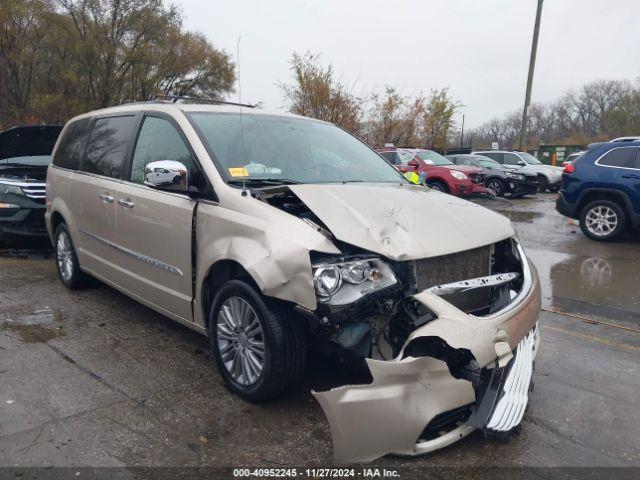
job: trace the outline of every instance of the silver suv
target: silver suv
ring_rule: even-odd
[[[261,402],[276,398],[301,379],[309,351],[336,355],[348,365],[368,369],[373,382],[313,393],[328,415],[337,461],[368,461],[387,453],[420,454],[448,445],[477,428],[496,433],[508,432],[521,422],[539,339],[537,324],[541,291],[535,269],[528,261],[508,219],[492,211],[406,181],[389,163],[361,141],[327,122],[231,105],[202,105],[153,102],[99,110],[72,119],[61,134],[47,178],[47,227],[56,250],[59,279],[69,288],[79,288],[92,276],[172,319],[209,336],[219,372],[230,390],[248,401]]]
[[[539,191],[543,192],[547,190],[558,191],[561,185],[563,168],[544,164],[532,155],[526,152],[512,151],[489,150],[487,151],[474,151],[473,153],[488,157],[502,164],[508,168],[517,169],[524,173],[532,173],[538,175],[539,181]]]

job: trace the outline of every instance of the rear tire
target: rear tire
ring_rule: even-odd
[[[242,398],[253,403],[262,403],[276,399],[300,382],[304,373],[306,361],[306,340],[304,328],[300,319],[296,318],[290,308],[269,303],[249,284],[241,280],[230,280],[222,286],[213,301],[209,316],[208,331],[211,345],[218,369],[228,389]]]
[[[82,288],[88,284],[90,277],[80,269],[80,264],[68,229],[65,223],[60,223],[56,229],[54,235],[54,245],[56,256],[56,264],[58,276],[60,280],[67,288],[72,290]]]
[[[583,233],[590,239],[601,241],[610,241],[619,237],[625,232],[627,224],[627,219],[624,209],[618,204],[609,200],[597,200],[590,203],[583,208],[580,215],[580,226]]]
[[[445,193],[448,193],[448,188],[443,182],[436,180],[433,181],[429,181],[427,182],[427,186],[434,190]]]

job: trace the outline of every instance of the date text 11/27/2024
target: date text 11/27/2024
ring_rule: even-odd
[[[259,468],[255,469],[243,468],[233,470],[233,478],[251,477],[256,478],[292,478],[296,477],[321,478],[400,478],[400,474],[397,470],[382,468],[309,468],[305,469],[289,468]]]

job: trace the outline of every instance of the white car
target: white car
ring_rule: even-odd
[[[490,158],[500,163],[508,168],[519,169],[525,173],[534,173],[538,175],[539,179],[539,191],[543,192],[547,190],[558,191],[561,185],[563,168],[544,164],[532,155],[526,152],[498,150],[490,150],[486,151],[475,151],[471,153],[482,155]]]

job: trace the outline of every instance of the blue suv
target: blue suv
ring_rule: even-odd
[[[632,227],[640,227],[640,140],[622,143],[616,142],[603,143],[592,146],[586,153],[571,165],[567,165],[563,174],[562,185],[556,204],[556,209],[565,216],[580,220],[580,226],[584,234],[593,240],[614,240]]]

